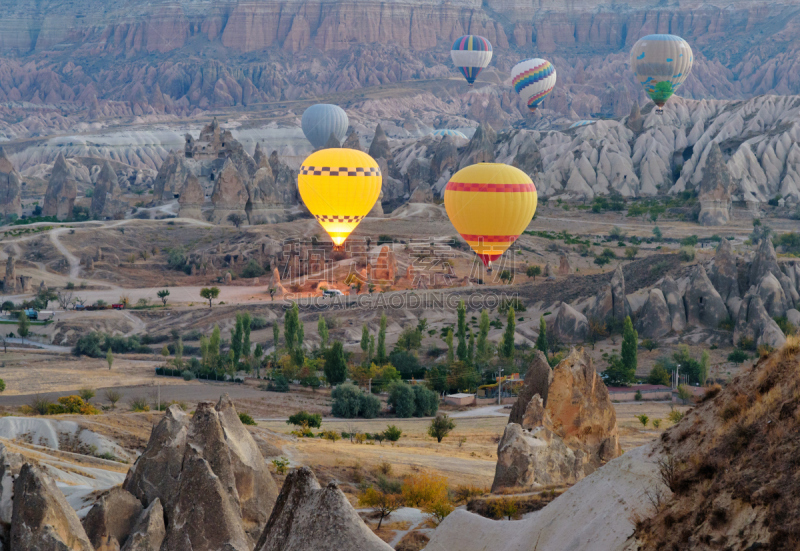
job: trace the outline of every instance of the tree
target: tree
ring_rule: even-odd
[[[390,514],[403,506],[403,500],[401,495],[392,493],[387,493],[370,486],[361,492],[359,499],[359,504],[363,507],[370,507],[379,517],[379,523],[377,528],[380,529],[383,519],[389,516]]]
[[[396,344],[395,350],[405,351],[409,352],[418,349],[421,345],[422,335],[418,327],[412,326],[407,326],[401,333]],[[390,359],[391,361],[391,354]]]
[[[217,371],[216,370],[220,362],[221,332],[218,325],[215,325],[210,338],[207,344],[207,352],[205,362],[207,368]]]
[[[537,265],[533,265],[535,266],[529,266],[526,270],[526,275],[531,278],[533,278],[534,282],[535,282],[536,275],[537,276],[541,275],[542,271],[541,267]]]
[[[59,290],[57,293],[57,299],[59,306],[62,310],[67,310],[72,303],[73,292],[63,292]]]
[[[311,414],[304,410],[288,417],[286,424],[289,424],[297,426],[303,426],[304,424],[311,428],[320,428],[322,423],[322,417],[319,413]]]
[[[635,381],[635,373],[630,373],[626,368],[620,356],[615,353],[608,357],[608,366],[601,376],[607,386],[625,386],[630,384]]]
[[[476,359],[479,364],[483,365],[488,359],[489,355],[488,336],[490,325],[488,312],[485,308],[481,313],[479,325],[479,332],[477,342]]]
[[[445,338],[446,343],[448,348],[447,357],[448,364],[452,364],[455,360],[454,350],[453,345],[453,333],[452,328],[448,328]]]
[[[236,213],[232,213],[228,215],[227,220],[230,222],[238,229],[244,221],[245,217],[240,214]]]
[[[428,431],[429,436],[436,438],[438,443],[441,443],[442,439],[446,437],[456,426],[455,422],[445,413],[439,413],[431,422]]]
[[[112,409],[116,408],[116,403],[122,398],[122,394],[118,391],[110,388],[105,390],[105,397],[111,404]]]
[[[324,318],[320,313],[318,321],[318,332],[320,337],[321,343],[321,349],[325,349],[327,346],[329,337],[329,333],[327,325]]]
[[[398,381],[392,384],[389,388],[389,396],[388,403],[398,417],[403,418],[407,418],[412,417],[415,413],[416,407],[414,391],[411,386],[403,382]]]
[[[45,288],[40,290],[37,294],[37,298],[39,302],[43,305],[42,309],[46,310],[50,301],[58,300],[58,296],[56,292],[49,288]]]
[[[242,316],[242,336],[241,357],[249,359],[251,352],[251,348],[252,346],[250,337],[252,320],[249,313],[245,312]]]
[[[372,359],[375,355],[375,340],[374,335],[370,335],[369,340],[368,354],[367,356],[370,360],[371,363]]]
[[[655,226],[652,231],[654,238],[657,242],[659,242],[663,239],[662,233],[659,227]]]
[[[235,325],[231,333],[231,339],[230,350],[233,355],[233,362],[234,366],[238,366],[242,351],[243,323],[242,315],[237,313],[236,318]]]
[[[386,341],[385,343],[386,338],[387,318],[385,314],[381,315],[380,322],[376,355],[376,361],[380,366],[387,362]]]
[[[500,274],[499,275],[500,279],[505,283],[507,283],[513,279],[513,277],[510,271],[508,270],[502,270]]]
[[[161,300],[164,306],[166,306],[170,292],[167,288],[162,290],[157,291],[157,297]]]
[[[262,347],[261,343],[257,343],[254,351],[253,356],[255,360],[256,372],[257,377],[260,378],[261,359],[264,353],[263,347]]]
[[[548,354],[547,351],[548,347],[547,332],[546,323],[543,317],[544,316],[540,316],[539,333],[535,344],[535,348],[543,352],[547,359]]]
[[[704,386],[709,376],[710,362],[710,356],[707,350],[704,350],[701,355],[700,364],[699,377],[699,382],[701,386]]]
[[[660,364],[656,364],[653,368],[648,376],[647,381],[648,384],[670,386],[670,375],[669,371]]]
[[[290,354],[293,351],[297,343],[297,334],[299,322],[299,310],[295,302],[292,307],[285,312],[284,319],[284,339],[287,350]]]
[[[362,363],[365,365],[369,365],[371,359],[368,355],[370,337],[368,328],[366,324],[362,324],[362,334],[361,338],[360,345],[362,352],[363,359]]]
[[[336,385],[343,383],[346,379],[347,375],[347,365],[344,352],[343,345],[340,341],[334,341],[331,347],[326,354],[324,368],[324,374],[329,384]]]
[[[627,259],[632,261],[636,256],[638,252],[638,247],[632,246],[630,246],[625,248],[625,256]]]
[[[467,355],[467,362],[469,365],[473,365],[475,361],[475,355],[474,357],[475,349],[475,337],[473,332],[471,328],[469,330],[469,337]]]
[[[279,347],[279,338],[280,328],[277,321],[273,323],[273,342],[274,348],[273,355],[273,359],[276,363],[277,360]]]
[[[217,287],[212,287],[208,288],[202,288],[200,291],[200,296],[204,299],[208,300],[210,309],[212,306],[212,301],[218,297],[220,293],[220,289]]]
[[[106,361],[108,365],[108,369],[111,370],[114,360],[113,354],[110,346],[109,348],[106,355]]]
[[[467,346],[466,323],[466,309],[464,301],[460,299],[457,310],[457,337],[458,339],[457,352],[458,361],[467,362]]]
[[[516,323],[515,316],[515,312],[513,307],[509,307],[507,323],[503,337],[501,350],[502,356],[508,360],[512,360],[514,355],[514,346],[515,324]]]
[[[21,337],[23,345],[25,337],[29,335],[30,329],[30,322],[24,310],[20,312],[18,320],[18,326],[17,333]]]
[[[636,369],[637,371],[638,335],[634,329],[629,315],[624,320],[622,343],[621,348],[621,355],[622,363],[627,375],[627,378],[632,381],[635,377]]]

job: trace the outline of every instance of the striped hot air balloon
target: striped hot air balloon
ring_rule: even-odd
[[[324,146],[332,135],[341,143],[345,136],[349,123],[346,112],[338,106],[330,104],[316,104],[306,109],[303,113],[301,123],[303,133],[315,148],[320,148]]]
[[[298,178],[298,190],[304,203],[330,237],[336,246],[341,246],[350,234],[373,207],[380,194],[382,183],[382,176],[377,162],[367,154],[360,151],[346,148],[333,148],[317,151],[306,158],[302,164]]]
[[[455,66],[458,67],[468,82],[469,87],[472,87],[478,75],[483,68],[487,67],[491,60],[492,56],[492,45],[486,38],[475,35],[466,35],[459,38],[455,41],[451,50],[451,57]]]
[[[557,77],[555,67],[548,61],[538,58],[521,61],[511,69],[512,85],[517,93],[525,100],[529,109],[532,113],[554,89]]]
[[[688,43],[680,37],[667,34],[657,34],[643,37],[636,42],[631,51],[631,64],[636,80],[644,87],[647,94],[657,106],[657,112],[662,113],[665,104],[675,91],[686,79],[690,74],[693,63],[693,53]]]
[[[466,135],[459,131],[450,129],[439,129],[432,132],[433,136],[449,136],[458,138],[467,139]]]
[[[526,228],[534,215],[537,204],[537,191],[530,177],[518,168],[498,163],[479,163],[465,168],[454,174],[445,188],[444,201],[448,216],[454,227],[481,259],[486,266],[491,268],[491,263],[504,253]]]

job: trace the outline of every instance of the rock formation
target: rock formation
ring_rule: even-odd
[[[127,204],[120,200],[121,190],[118,181],[117,175],[111,167],[108,161],[105,161],[98,175],[93,194],[90,209],[92,215],[99,218],[114,218],[124,213],[128,208]]]
[[[246,221],[247,214],[245,209],[249,198],[244,178],[232,161],[228,158],[216,180],[211,199],[214,209],[212,222],[223,225],[234,225],[228,216],[235,215]]]
[[[553,335],[562,343],[581,343],[585,341],[589,332],[589,325],[586,317],[566,303],[561,302],[556,311],[548,331],[552,331]]]
[[[433,204],[435,200],[434,194],[432,188],[426,183],[421,183],[414,189],[410,196],[409,203],[424,203]]]
[[[181,155],[177,151],[173,150],[169,154],[167,158],[160,167],[154,183],[153,196],[155,201],[170,201],[174,199],[175,195],[179,193],[181,188],[191,171]]]
[[[534,394],[525,407],[525,412],[520,419],[521,406],[511,413],[522,423],[509,422],[498,446],[498,459],[492,491],[496,492],[502,488],[529,488],[552,484],[574,483],[592,472],[605,462],[621,454],[615,413],[607,389],[594,368],[590,357],[582,350],[573,349],[568,357],[555,367],[545,402],[539,394]],[[529,380],[526,376],[526,385],[542,386],[544,379],[543,370]],[[524,390],[522,394],[527,397],[531,390]]]
[[[535,394],[542,398],[543,406],[547,406],[548,390],[553,378],[553,372],[543,352],[535,349],[533,359],[525,375],[524,384],[518,395],[517,401],[513,404],[509,418],[509,423],[523,424],[523,420],[528,404]]]
[[[45,195],[42,216],[54,216],[59,220],[71,219],[74,205],[77,194],[77,185],[70,172],[63,154],[59,153],[53,168]]]
[[[394,283],[397,272],[397,260],[394,251],[388,246],[384,244],[376,260],[371,272],[371,280],[374,282],[381,282],[390,284]]]
[[[511,139],[512,143],[515,139],[519,139],[520,143],[511,165],[521,169],[525,174],[533,175],[540,173],[543,167],[541,153],[533,136],[528,133],[520,133]]]
[[[735,257],[732,250],[730,243],[727,239],[722,239],[717,247],[714,259],[714,264],[708,274],[709,279],[714,287],[718,292],[725,303],[729,305],[730,300],[741,296],[739,288],[738,277],[738,270]]]
[[[791,305],[788,301],[779,281],[772,273],[766,273],[759,283],[756,291],[762,301],[763,305],[770,317],[783,317]]]
[[[496,138],[496,134],[492,128],[488,124],[481,123],[476,130],[465,150],[461,155],[458,167],[460,169],[470,165],[485,162],[495,162],[495,154],[494,150]]]
[[[568,259],[565,254],[561,254],[559,260],[558,275],[563,276],[571,274],[571,267]]]
[[[340,147],[363,151],[358,134],[353,130],[351,130]]]
[[[368,153],[375,160],[382,158],[388,162],[392,160],[393,158],[387,137],[383,129],[379,123],[376,127],[373,139],[370,146]]]
[[[287,476],[270,519],[255,547],[255,551],[340,551],[347,550],[370,551],[391,551],[391,547],[380,539],[365,525],[337,485],[333,481],[323,489],[310,469],[302,468],[292,472]]]
[[[332,132],[322,149],[341,148],[341,144],[334,134]]]
[[[202,209],[205,202],[205,193],[198,180],[194,174],[189,174],[180,190],[180,196],[178,200],[179,206],[179,217],[203,220]]]
[[[672,320],[669,308],[663,293],[660,289],[651,289],[649,293],[648,299],[639,314],[636,323],[636,329],[640,338],[645,338],[656,339],[664,336],[672,330]]]
[[[274,294],[279,297],[287,294],[287,291],[281,282],[280,274],[277,267],[273,269],[272,274],[269,285],[269,289],[275,289]]]
[[[10,254],[7,259],[3,290],[8,294],[15,293],[17,290],[16,261],[16,259]]]
[[[634,101],[631,106],[630,113],[626,121],[626,127],[633,131],[635,133],[640,133],[643,129],[644,119],[641,114],[639,103]]]
[[[18,217],[22,215],[21,202],[21,187],[22,181],[20,176],[7,156],[4,149],[0,146],[0,213],[4,218],[13,215]]]
[[[87,536],[94,547],[95,551],[120,549],[125,543],[143,510],[141,502],[129,492],[119,487],[114,487],[99,497],[82,522]]]
[[[661,284],[661,290],[669,309],[669,313],[671,322],[671,327],[674,332],[679,333],[685,329],[687,323],[686,316],[686,310],[681,293],[677,284],[670,276],[665,276]]]
[[[751,263],[748,275],[749,286],[758,286],[766,273],[772,273],[780,283],[786,297],[796,304],[800,298],[798,291],[792,284],[790,279],[781,271],[777,261],[777,256],[771,239],[767,237],[761,240]]]
[[[163,508],[160,499],[156,498],[147,508],[143,510],[132,529],[121,551],[160,551],[166,532]]]
[[[456,171],[458,164],[458,150],[455,143],[455,139],[451,136],[445,136],[434,146],[430,166],[431,184],[437,184],[437,189],[442,192],[445,185],[450,176]]]
[[[201,402],[190,420],[175,406],[170,407],[162,420],[154,429],[147,447],[129,472],[123,487],[141,500],[144,505],[149,505],[157,498],[162,502],[167,523],[165,545],[169,549],[215,549],[209,542],[228,542],[235,550],[252,548],[251,540],[260,535],[272,509],[278,491],[256,443],[242,424],[229,398],[225,396],[215,405],[210,402]],[[216,524],[224,520],[224,530]]]
[[[705,270],[700,264],[693,269],[689,282],[684,293],[684,303],[687,321],[687,325],[704,325],[711,328],[716,329],[722,321],[728,317],[728,310],[720,295],[714,287],[708,277]]]
[[[621,325],[624,321],[625,317],[631,314],[631,308],[626,297],[624,275],[621,266],[618,266],[613,275],[610,284],[603,289],[597,297],[594,305],[590,313],[589,318],[605,322],[610,322]]]
[[[738,345],[743,338],[749,338],[758,346],[765,344],[777,348],[783,345],[785,341],[785,336],[776,323],[769,315],[765,308],[761,299],[752,287],[745,296],[739,310],[733,336],[734,344]]]
[[[14,481],[18,475],[24,463],[24,459],[21,455],[8,451],[4,445],[0,442],[0,550],[10,549],[9,544],[12,516],[13,515]]]
[[[698,197],[701,208],[698,219],[699,223],[705,226],[718,226],[727,224],[729,220],[731,207],[731,191],[734,187],[731,174],[723,158],[722,153],[718,144],[714,142],[710,147],[703,176],[699,186]]]
[[[94,551],[75,511],[69,504],[61,491],[57,487],[54,481],[36,466],[26,463],[21,469],[19,475],[14,482],[13,513],[12,517],[9,543],[12,550],[29,551]]]

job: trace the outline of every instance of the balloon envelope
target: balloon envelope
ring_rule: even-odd
[[[332,148],[318,151],[306,158],[302,164],[298,177],[298,190],[302,199],[307,207],[331,238],[335,245],[340,246],[372,208],[379,197],[382,184],[382,176],[377,162],[366,153],[348,148]]]
[[[555,68],[550,62],[540,58],[534,58],[517,63],[511,70],[512,84],[515,90],[526,103],[532,113],[554,89],[557,77]]]
[[[492,56],[492,45],[486,38],[475,35],[466,35],[459,38],[455,41],[451,50],[451,57],[455,66],[458,67],[466,79],[471,88],[480,71],[490,63]]]
[[[631,64],[636,80],[644,87],[647,94],[660,109],[689,75],[693,64],[693,54],[690,46],[685,40],[677,36],[664,34],[646,36],[637,41],[631,51]]]
[[[446,129],[435,130],[432,134],[435,136],[449,136],[466,139],[468,138],[461,132],[456,130]]]
[[[531,178],[518,168],[498,163],[479,163],[465,168],[454,174],[445,188],[444,200],[448,217],[455,228],[486,265],[504,253],[526,228],[534,215],[537,204],[537,192]]]
[[[305,110],[302,116],[301,124],[304,135],[315,148],[322,148],[326,143],[332,133],[341,144],[345,136],[349,124],[348,117],[344,110],[335,105],[327,104],[316,104]]]

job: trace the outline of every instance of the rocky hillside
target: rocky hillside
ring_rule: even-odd
[[[645,100],[628,69],[627,51],[638,38],[653,31],[678,33],[691,42],[697,54],[694,71],[681,93],[690,98],[739,98],[766,93],[799,93],[796,28],[800,12],[796,0],[767,4],[750,0],[695,2],[668,5],[654,0],[634,0],[624,3],[594,0],[565,4],[532,0],[528,2],[462,0],[445,4],[427,1],[356,4],[347,0],[329,2],[294,0],[197,2],[156,0],[137,2],[130,0],[71,2],[63,0],[8,0],[0,17],[0,101],[7,124],[21,124],[14,115],[20,102],[29,103],[36,115],[26,126],[31,133],[46,125],[70,129],[70,117],[136,116],[167,113],[186,114],[211,107],[248,106],[426,79],[458,78],[447,51],[454,38],[465,33],[483,34],[494,43],[495,56],[482,81],[501,84],[515,61],[535,53],[550,56],[559,70],[559,85],[546,107],[549,111],[586,117],[593,113],[623,116],[634,99]],[[523,117],[520,104],[503,83],[500,101],[513,118]]]

